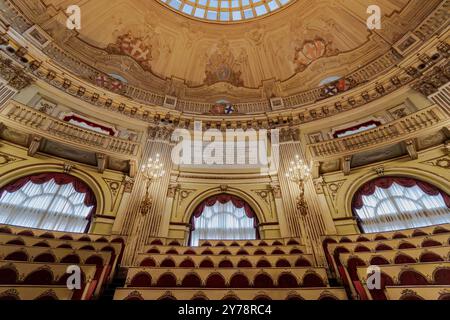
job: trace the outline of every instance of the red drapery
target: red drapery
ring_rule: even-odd
[[[347,128],[336,131],[333,135],[334,138],[338,138],[339,136],[340,135],[349,131],[352,131],[360,129],[360,128],[370,126],[370,125],[381,126],[381,122],[373,120],[370,120],[370,121]]]
[[[228,203],[230,200],[236,208],[244,208],[246,214],[248,218],[254,218],[255,226],[256,227],[258,223],[257,218],[253,210],[247,202],[240,198],[236,196],[228,194],[220,194],[211,197],[205,200],[199,205],[197,207],[194,211],[191,221],[192,230],[195,230],[195,218],[199,218],[202,214],[206,206],[210,207],[215,205],[218,202],[222,204]]]
[[[5,191],[11,193],[13,193],[17,191],[30,181],[35,184],[43,184],[53,179],[57,185],[61,185],[72,184],[74,188],[77,192],[85,194],[84,204],[89,207],[90,206],[96,206],[96,199],[92,191],[88,185],[84,182],[78,178],[67,174],[61,173],[42,173],[21,178],[10,184],[5,186],[0,189],[0,198]]]
[[[77,116],[75,115],[71,115],[69,116],[65,116],[62,121],[69,122],[72,120],[76,121],[77,122],[84,123],[89,126],[94,128],[98,128],[104,131],[109,132],[107,133],[111,136],[115,136],[116,133],[112,128],[104,126],[94,122],[88,120]]]
[[[402,177],[382,177],[373,180],[367,183],[360,188],[355,195],[353,199],[353,208],[357,209],[361,209],[363,206],[363,201],[362,196],[368,196],[374,194],[376,187],[387,189],[391,187],[393,183],[397,183],[403,187],[409,188],[417,186],[425,193],[431,196],[435,196],[439,194],[443,197],[445,203],[450,209],[450,196],[436,187],[428,183],[418,180],[412,178]]]

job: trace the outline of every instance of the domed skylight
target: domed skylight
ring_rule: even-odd
[[[212,21],[222,22],[245,21],[271,13],[295,0],[159,0],[168,6],[184,14],[200,19]]]

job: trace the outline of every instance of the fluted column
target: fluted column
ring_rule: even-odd
[[[172,166],[171,154],[172,146],[170,143],[171,130],[164,128],[150,128],[147,140],[143,149],[142,157],[138,168],[151,157],[155,157],[158,154],[166,172],[164,176],[150,185],[149,194],[153,200],[151,208],[147,214],[142,214],[140,211],[141,203],[145,196],[146,190],[146,180],[140,170],[137,171],[134,184],[126,210],[126,214],[122,224],[120,233],[128,236],[123,261],[124,265],[132,264],[137,255],[147,243],[149,238],[161,236],[161,226],[163,222],[163,215],[165,211],[168,187],[170,178],[170,173]]]
[[[300,142],[295,139],[289,139],[280,143],[280,161],[278,174],[279,178],[282,195],[284,202],[286,220],[289,227],[290,236],[295,237],[299,237],[307,245],[309,253],[314,253],[317,263],[322,265],[323,261],[321,243],[321,236],[325,234],[327,229],[324,217],[330,214],[322,206],[319,198],[316,193],[314,185],[311,179],[305,181],[305,199],[308,205],[308,212],[306,216],[302,216],[298,211],[297,206],[297,198],[300,192],[298,185],[288,179],[285,175],[289,168],[290,162],[294,160],[297,155],[307,163],[306,154]]]

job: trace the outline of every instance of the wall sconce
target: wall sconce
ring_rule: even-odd
[[[151,158],[148,159],[147,163],[142,165],[141,172],[146,181],[146,193],[144,198],[141,203],[140,208],[140,213],[145,216],[151,209],[153,204],[153,200],[150,195],[150,187],[152,183],[158,180],[165,175],[165,171],[163,169],[163,165],[160,161],[160,156],[161,155],[157,154],[155,159]]]
[[[291,162],[287,174],[286,172],[286,177],[290,180],[298,185],[300,190],[300,194],[297,198],[297,209],[300,213],[303,216],[307,215],[308,206],[304,197],[305,181],[310,178],[311,174],[311,165],[307,165],[297,154],[295,160]]]

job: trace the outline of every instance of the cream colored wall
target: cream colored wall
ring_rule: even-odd
[[[111,234],[113,224],[118,212],[118,209],[122,198],[124,187],[122,183],[123,179],[123,174],[106,170],[102,175],[93,167],[37,153],[34,157],[27,156],[27,149],[2,141],[0,145],[0,187],[12,182],[21,177],[42,172],[64,172],[65,165],[73,165],[68,173],[79,178],[90,186],[96,196],[97,202],[96,214],[90,228],[90,233],[107,234]]]
[[[336,227],[337,234],[349,234],[360,232],[352,215],[351,202],[354,194],[364,183],[383,175],[377,174],[377,170],[384,172],[384,176],[403,176],[416,178],[427,182],[438,187],[449,195],[450,191],[448,161],[450,161],[449,150],[443,145],[434,148],[419,152],[418,160],[412,160],[408,157],[404,157],[388,161],[381,162],[352,170],[350,174],[346,176],[341,172],[323,175],[323,192]]]

